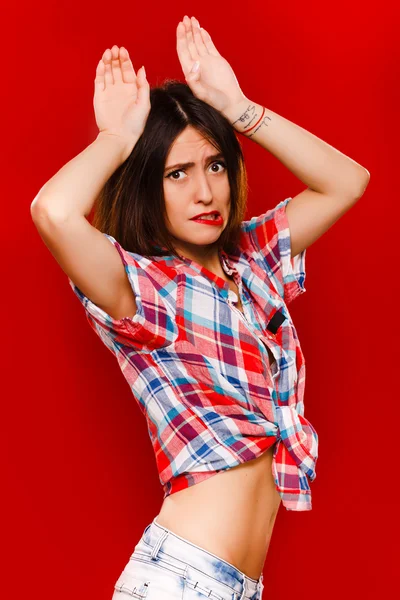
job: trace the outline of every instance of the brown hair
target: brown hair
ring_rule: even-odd
[[[231,124],[220,112],[201,100],[195,97],[187,84],[173,79],[166,79],[161,86],[150,89],[151,108],[143,132],[126,161],[112,174],[94,203],[94,214],[92,225],[101,231],[114,237],[124,249],[148,257],[169,254],[176,255],[171,236],[166,225],[166,211],[163,188],[165,162],[171,146],[178,135],[189,125],[197,130],[222,154],[226,166],[231,193],[230,212],[227,224],[216,245],[231,254],[237,246],[240,234],[240,225],[245,215],[248,194],[247,175],[241,145]]]

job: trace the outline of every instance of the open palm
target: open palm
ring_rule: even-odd
[[[240,87],[234,72],[227,60],[220,55],[207,31],[199,26],[197,19],[185,17],[177,26],[177,52],[186,81],[195,96],[209,104],[221,112],[243,100],[245,96]],[[196,73],[190,72],[196,60],[200,65]]]
[[[97,66],[95,82],[95,91],[93,100],[96,123],[100,133],[118,135],[130,141],[136,141],[143,132],[147,118],[151,108],[150,97],[150,87],[144,72],[144,67],[135,72],[127,49],[114,45],[111,49],[107,48]]]

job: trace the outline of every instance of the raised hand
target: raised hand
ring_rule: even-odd
[[[221,112],[243,101],[246,97],[240,87],[234,72],[228,62],[220,55],[207,31],[201,28],[197,19],[186,17],[177,25],[177,51],[181,66],[187,83],[195,96],[209,104]],[[197,60],[200,66],[196,72],[190,71]]]
[[[127,50],[123,47],[119,48],[114,45],[111,50],[107,48],[98,64],[96,71],[94,101],[95,118],[100,134],[107,134],[120,136],[129,143],[134,144],[143,132],[147,118],[151,108],[150,99],[150,87],[145,74],[144,67],[140,68],[136,74]]]

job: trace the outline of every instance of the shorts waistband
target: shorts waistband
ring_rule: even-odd
[[[208,575],[214,576],[212,572],[207,573],[207,566],[210,562],[215,564],[218,568],[221,578],[221,583],[230,586],[237,594],[241,598],[254,595],[258,591],[263,589],[263,573],[258,580],[256,580],[248,576],[230,563],[216,555],[200,547],[185,539],[158,523],[155,517],[151,523],[146,527],[142,536],[142,540],[148,545],[151,550],[151,556],[154,560],[160,550],[185,563],[196,569],[204,572]]]

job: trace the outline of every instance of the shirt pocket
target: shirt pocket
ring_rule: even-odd
[[[188,368],[195,369],[199,379],[212,385],[213,381],[210,375],[210,360],[217,365],[221,375],[229,381],[246,377],[246,372],[260,374],[264,372],[263,359],[255,329],[239,311],[230,305],[227,298],[218,287],[211,282],[206,281],[203,276],[186,276],[178,282],[176,323],[178,327],[178,336],[173,348],[188,355]],[[189,361],[192,354],[192,363]]]
[[[249,308],[252,312],[254,327],[261,333],[266,335],[281,345],[283,341],[283,332],[285,328],[290,320],[290,315],[284,300],[278,291],[276,286],[263,269],[249,256],[249,268],[243,271],[242,278],[245,285],[244,293],[250,305]]]

